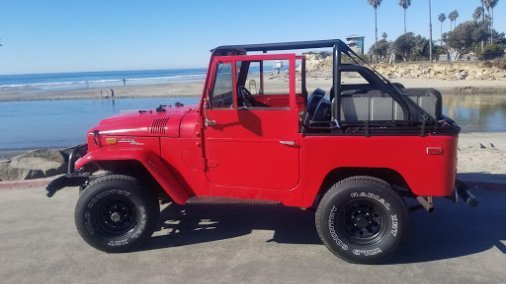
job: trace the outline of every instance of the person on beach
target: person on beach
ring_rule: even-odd
[[[126,80],[124,77],[122,81],[123,81],[123,86],[126,86]]]

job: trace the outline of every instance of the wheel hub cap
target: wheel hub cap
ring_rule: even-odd
[[[344,219],[345,229],[348,235],[356,241],[365,241],[368,239],[374,238],[381,230],[381,223],[382,223],[380,215],[377,210],[375,205],[367,201],[357,201],[350,204],[345,210]]]
[[[114,222],[116,223],[120,221],[121,219],[121,215],[117,212],[115,212],[111,214],[110,219]]]
[[[365,229],[366,227],[370,222],[364,216],[360,216],[355,219],[355,226],[359,228],[360,229]]]

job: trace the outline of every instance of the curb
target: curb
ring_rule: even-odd
[[[0,190],[7,189],[17,189],[39,187],[45,187],[49,182],[55,178],[56,177],[52,177],[48,178],[44,178],[27,180],[7,181],[1,181],[0,184]]]

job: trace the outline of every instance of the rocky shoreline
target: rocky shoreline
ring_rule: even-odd
[[[449,93],[462,95],[469,94],[504,94],[506,91],[506,69],[499,68],[488,61],[483,62],[479,61],[467,61],[463,62],[436,62],[432,63],[426,62],[386,64],[372,64],[373,68],[388,79],[403,84],[407,87],[416,88],[429,86],[437,89],[445,93]],[[332,56],[326,54],[316,53],[306,54],[306,69],[310,78],[325,78],[330,80],[331,76]]]
[[[67,167],[68,154],[67,150],[47,149],[36,149],[38,150],[33,150],[10,157],[9,153],[3,155],[8,158],[6,159],[0,160],[0,181],[7,181],[26,180],[42,178],[54,176],[60,174],[66,173]]]
[[[484,62],[468,62],[470,63],[459,62],[455,63],[451,62],[447,62],[443,63],[422,63],[388,64],[380,64],[372,65],[375,69],[389,79],[397,79],[401,78],[410,79],[432,79],[450,81],[460,81],[465,80],[469,81],[473,80],[494,81],[506,81],[506,70],[500,69],[496,67],[489,66]]]
[[[388,79],[424,79],[450,81],[472,80],[493,81],[506,81],[506,69],[502,69],[495,66],[489,61],[462,61],[458,62],[416,62],[406,63],[384,64],[372,64],[371,66]],[[326,54],[316,53],[310,53],[306,55],[306,70],[309,72],[318,72],[329,73],[332,65],[332,56]]]

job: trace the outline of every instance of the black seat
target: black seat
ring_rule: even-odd
[[[312,120],[312,121],[319,122],[330,121],[331,117],[331,102],[326,99],[321,99],[313,115]]]
[[[307,107],[307,111],[306,109],[307,115],[305,116],[311,119],[320,101],[324,96],[325,95],[325,91],[319,88],[316,88],[310,96],[308,100]]]
[[[318,105],[324,96],[325,95],[325,91],[319,88],[316,88],[310,96],[308,100],[306,111],[305,116],[304,114],[303,124],[307,126],[309,126],[311,120],[316,110]]]

